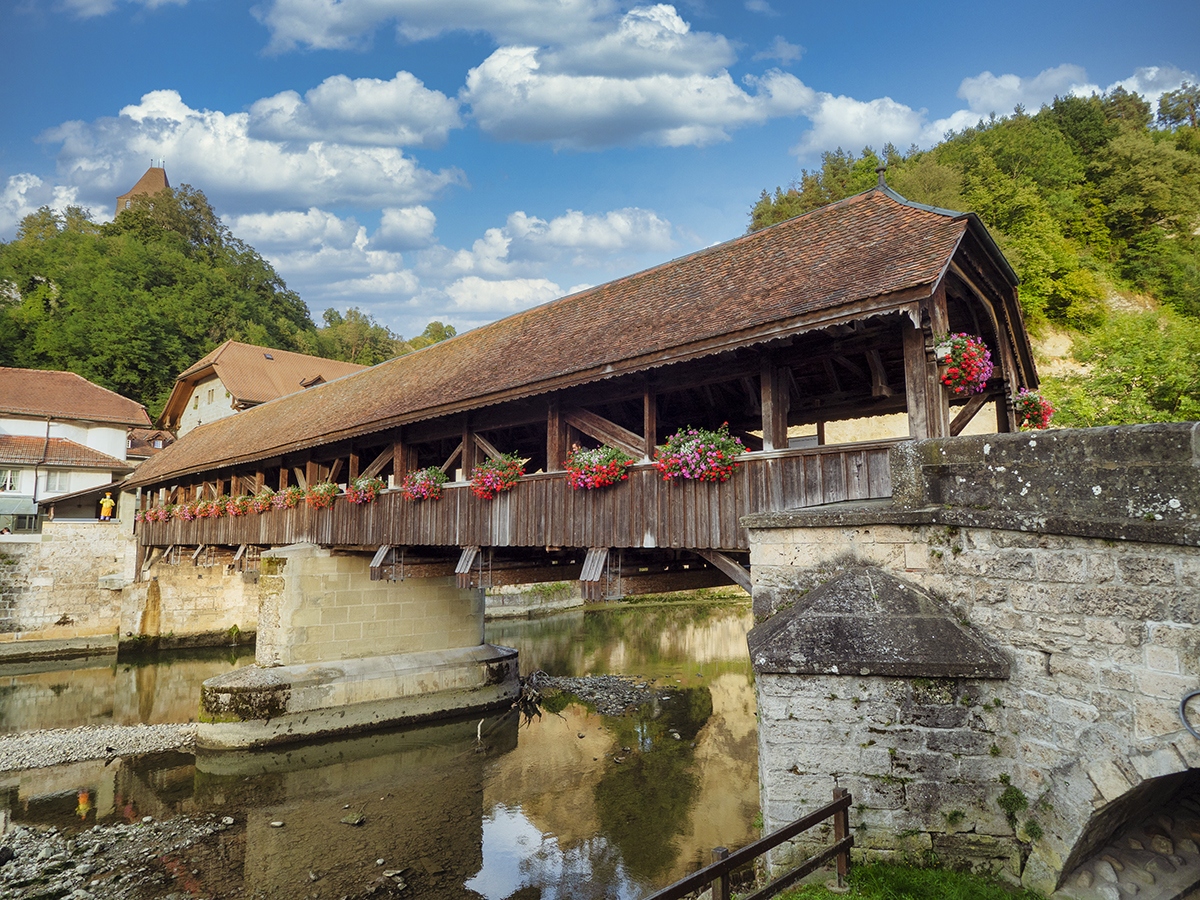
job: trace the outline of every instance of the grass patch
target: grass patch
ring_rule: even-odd
[[[822,885],[811,884],[779,894],[780,900],[837,900],[842,896],[846,896],[868,900],[1042,900],[1041,895],[1028,891],[1015,889],[1007,885],[972,874],[941,869],[927,869],[884,863],[853,866],[849,878],[851,890],[848,895],[833,894]]]

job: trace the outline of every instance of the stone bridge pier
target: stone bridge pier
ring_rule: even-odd
[[[259,573],[256,663],[206,681],[202,688],[197,744],[208,749],[249,748],[493,708],[511,703],[519,690],[517,651],[483,643],[484,591],[457,587],[454,576],[372,581],[368,554],[330,550],[306,543],[264,551]]]
[[[1047,894],[1059,888],[1065,896],[1169,896],[1167,882],[1200,881],[1200,804],[1188,798],[1200,788],[1200,741],[1184,729],[1180,700],[1200,685],[1200,424],[1188,423],[938,439],[900,444],[891,453],[894,498],[748,517],[756,624],[749,639],[758,690],[761,797],[767,831],[802,815],[838,784],[853,791],[856,852],[869,858],[934,855],[944,863],[991,869]],[[1193,807],[1188,821],[1161,813],[1180,801]]]

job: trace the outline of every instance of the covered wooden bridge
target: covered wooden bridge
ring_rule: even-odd
[[[457,478],[438,501],[410,502],[394,490],[363,506],[338,499],[331,509],[281,509],[241,517],[141,523],[138,536],[143,554],[221,549],[232,556],[302,542],[370,556],[372,577],[397,579],[457,574],[460,587],[581,579],[587,596],[595,598],[733,582],[748,586],[746,514],[891,494],[887,452],[893,441],[827,444],[829,423],[906,412],[908,435],[918,438],[956,434],[983,408],[993,410],[995,431],[1013,430],[1012,396],[1037,380],[1017,298],[1015,275],[976,216],[922,207],[891,192],[881,180],[872,190],[764,230],[516,315],[399,358],[198,428],[138,469],[126,488],[138,492],[141,509],[194,499],[380,476],[397,484],[410,470],[435,465]],[[733,478],[724,484],[662,480],[649,461],[669,435],[688,425],[714,428],[726,422],[750,449]],[[940,384],[933,343],[938,335],[962,331],[984,337],[996,367],[983,393],[956,399]],[[616,446],[640,460],[625,482],[595,491],[570,489],[562,462],[575,444]],[[517,487],[489,501],[473,496],[466,482],[479,459],[508,451],[530,460]]]

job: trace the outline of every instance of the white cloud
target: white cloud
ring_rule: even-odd
[[[254,12],[271,33],[270,49],[278,53],[300,46],[328,49],[345,49],[359,46],[385,23],[394,23],[400,39],[421,41],[450,31],[472,31],[490,34],[502,43],[531,43],[542,45],[573,42],[591,36],[597,29],[597,22],[617,11],[615,0],[557,0],[551,4],[537,0],[381,0],[270,0]]]
[[[118,0],[61,0],[61,7],[81,18],[90,18],[105,15],[113,11],[118,6]],[[169,5],[185,6],[188,0],[125,0],[129,2],[149,9],[155,9]]]
[[[855,152],[866,146],[880,147],[889,141],[904,148],[921,137],[924,117],[923,111],[916,111],[887,97],[866,101],[860,101],[849,97],[820,94],[816,102],[806,113],[813,125],[793,150],[797,155],[803,156],[840,147]]]
[[[305,212],[291,211],[261,212],[235,216],[230,219],[230,228],[236,235],[258,249],[278,247],[315,249],[326,245],[343,248],[353,246],[366,231],[352,218],[343,219],[333,214],[314,207]]]
[[[28,173],[19,173],[8,178],[0,192],[0,235],[14,233],[21,219],[45,205],[59,211],[70,205],[77,205],[77,191],[72,187],[50,185],[34,174]]]
[[[799,60],[804,52],[804,47],[789,42],[781,36],[777,35],[767,49],[754,54],[753,60],[777,60],[783,65],[788,65]]]
[[[670,146],[701,145],[727,139],[731,128],[760,123],[771,117],[799,112],[813,93],[796,78],[776,70],[746,82],[757,90],[752,95],[740,89],[725,70],[713,75],[681,75],[659,74],[630,78],[543,73],[536,47],[508,47],[499,49],[469,73],[462,97],[471,104],[474,117],[484,130],[501,139],[551,142],[559,146],[592,148],[622,144],[649,143]]]
[[[1118,87],[1124,87],[1127,91],[1139,93],[1151,103],[1153,111],[1157,111],[1157,103],[1163,93],[1178,89],[1185,80],[1195,84],[1198,80],[1196,74],[1184,71],[1172,66],[1160,67],[1159,66],[1138,68],[1133,75],[1109,85],[1106,91],[1111,91]]]
[[[329,140],[352,144],[437,146],[444,143],[450,129],[461,127],[457,101],[428,88],[412,74],[402,71],[389,81],[371,78],[351,79],[344,75],[331,76],[302,97],[295,91],[287,91],[256,101],[250,108],[249,135],[254,138],[284,141],[308,141]]]
[[[641,75],[666,73],[679,75],[711,72],[731,64],[735,59],[734,51],[724,36],[692,31],[690,25],[680,17],[674,7],[666,4],[633,8],[621,18],[616,28],[593,40],[575,43],[542,53],[540,62],[547,71],[560,73],[621,76],[626,78]]]
[[[401,250],[413,249],[429,245],[432,241],[436,224],[436,215],[424,205],[400,208],[385,208],[382,212],[380,227],[371,238],[371,246],[384,249]]]
[[[144,95],[139,103],[125,107],[116,118],[103,118],[91,123],[71,121],[45,133],[42,139],[63,144],[58,158],[60,177],[100,199],[118,194],[132,185],[144,170],[144,159],[164,157],[174,181],[198,185],[226,211],[259,208],[266,204],[300,205],[344,204],[404,206],[429,199],[444,187],[463,180],[457,169],[431,173],[393,147],[361,147],[325,141],[291,144],[254,138],[249,132],[249,114],[191,109],[174,90],[159,90]]]
[[[777,13],[766,0],[745,0],[744,7],[749,11],[769,15],[777,15]]]
[[[487,280],[473,275],[462,278],[447,286],[445,292],[457,313],[477,316],[483,313],[485,321],[525,309],[560,297],[563,293],[558,285],[545,278],[520,278],[500,280]]]
[[[1018,104],[1035,113],[1042,105],[1052,102],[1055,96],[1071,94],[1090,94],[1092,89],[1080,90],[1088,85],[1086,71],[1081,67],[1068,63],[1042,71],[1030,79],[1011,74],[996,76],[988,71],[962,81],[957,95],[966,101],[970,110],[985,117],[993,113],[999,116],[1009,115]]]

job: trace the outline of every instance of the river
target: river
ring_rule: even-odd
[[[336,898],[359,892],[383,871],[404,870],[414,897],[512,898],[639,898],[708,862],[714,846],[736,848],[757,837],[758,791],[755,701],[744,635],[753,622],[748,604],[618,604],[527,620],[489,622],[486,640],[520,649],[522,673],[540,669],[552,675],[627,674],[658,685],[654,701],[623,717],[602,716],[580,702],[556,702],[527,724],[510,714],[459,720],[251,753],[166,754],[0,774],[0,810],[16,822],[79,830],[99,823],[215,813],[235,820],[214,851],[175,861],[183,895],[209,896],[214,885],[238,884],[240,896]],[[201,680],[253,661],[251,653],[208,652],[135,659],[108,657],[77,662],[0,668],[0,731],[90,724],[186,722],[195,718]]]

